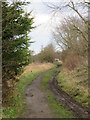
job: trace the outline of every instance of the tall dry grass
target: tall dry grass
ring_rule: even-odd
[[[29,74],[30,72],[34,72],[43,71],[50,69],[50,68],[54,67],[54,64],[50,63],[43,63],[35,62],[37,63],[28,64],[30,65],[26,66],[24,71],[22,75],[20,76],[25,76]]]
[[[63,67],[68,69],[69,70],[73,70],[79,66],[80,65],[84,63],[84,59],[80,56],[72,52],[71,52],[67,53],[67,54],[64,61]]]

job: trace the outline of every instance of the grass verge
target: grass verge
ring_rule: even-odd
[[[61,71],[59,75],[57,77],[58,83],[59,85],[62,89],[63,90],[69,94],[77,101],[83,105],[83,106],[88,107],[88,82],[87,78],[88,80],[88,75],[87,71],[88,71],[86,67],[82,66],[80,66],[80,67],[76,69],[73,71],[63,70],[65,69],[61,70]]]
[[[45,74],[43,77],[41,87],[46,93],[47,97],[48,104],[50,107],[53,113],[54,117],[59,118],[72,118],[73,116],[72,112],[68,110],[65,108],[64,107],[62,104],[59,104],[61,103],[56,100],[54,95],[53,92],[51,92],[48,88],[48,83],[51,78],[56,70],[55,69],[51,71],[50,72]]]

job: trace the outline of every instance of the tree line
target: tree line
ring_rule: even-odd
[[[52,11],[53,15],[52,17],[55,17],[54,15],[63,11],[66,11],[66,8],[69,12],[73,13],[72,14],[65,16],[63,20],[61,21],[55,26],[53,31],[52,32],[53,39],[54,39],[56,43],[59,47],[60,51],[58,52],[57,53],[53,46],[52,44],[51,44],[47,46],[43,49],[41,51],[38,55],[35,56],[35,59],[41,62],[54,62],[55,58],[55,57],[61,59],[63,62],[64,64],[62,65],[70,70],[72,70],[82,64],[84,64],[86,67],[88,64],[88,29],[90,25],[88,23],[88,3],[84,1],[80,2],[78,0],[78,2],[70,0],[69,2],[63,2],[59,1],[55,3],[52,3],[52,4],[48,2],[47,5]],[[57,17],[60,18],[60,13]],[[53,24],[55,24],[54,22]]]
[[[54,39],[59,47],[62,51],[60,57],[64,63],[65,67],[71,70],[72,69],[76,68],[79,65],[83,64],[87,66],[88,62],[88,46],[89,48],[88,39],[88,29],[90,26],[88,23],[88,11],[89,3],[88,3],[84,1],[78,1],[78,2],[70,0],[71,1],[62,2],[58,2],[58,4],[48,4],[48,7],[53,10],[53,14],[54,16],[57,12],[59,13],[67,10],[71,12],[72,14],[65,16],[62,22],[58,23],[58,24],[54,29],[52,33]],[[60,17],[59,15],[58,18]]]

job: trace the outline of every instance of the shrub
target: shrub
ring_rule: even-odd
[[[82,58],[79,56],[73,53],[69,53],[66,57],[64,64],[64,67],[70,70],[74,70],[75,68],[79,66],[79,64],[83,63],[82,62]]]

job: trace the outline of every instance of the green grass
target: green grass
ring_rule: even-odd
[[[63,90],[69,94],[77,101],[83,105],[83,106],[88,107],[88,94],[87,79],[87,72],[85,67],[85,70],[82,66],[81,68],[79,68],[73,71],[73,72],[71,71],[67,72],[62,70],[58,76],[57,77],[57,78],[59,85],[62,89]]]
[[[54,94],[48,89],[48,83],[51,78],[56,70],[55,69],[53,70],[48,73],[47,73],[43,76],[41,88],[46,92],[47,96],[47,98],[48,104],[51,109],[53,113],[53,116],[57,118],[73,118],[73,116],[72,112],[68,110],[65,108],[64,107],[64,106],[59,103],[61,102],[58,102],[55,98]]]
[[[9,102],[13,103],[12,104],[12,106],[8,107],[3,107],[3,118],[15,118],[19,117],[19,116],[21,112],[21,111],[25,111],[26,106],[25,101],[25,97],[24,92],[26,88],[27,85],[31,83],[32,83],[32,81],[41,73],[39,72],[33,72],[35,73],[30,73],[30,74],[21,78],[20,79],[17,85],[16,84],[16,88],[14,92],[14,95],[9,97]]]

